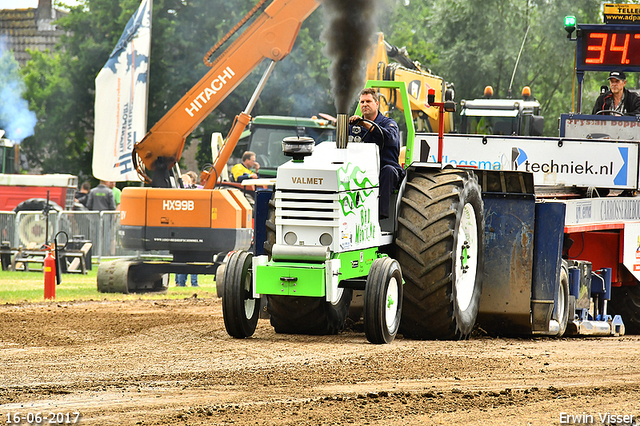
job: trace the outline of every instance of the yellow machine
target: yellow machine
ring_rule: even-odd
[[[384,40],[384,35],[379,32],[376,46],[367,68],[367,80],[402,81],[406,83],[412,115],[416,125],[416,131],[437,132],[438,128],[439,112],[438,108],[430,108],[427,99],[428,90],[432,87],[435,91],[435,98],[437,102],[452,101],[454,97],[453,85],[447,82],[441,77],[431,74],[430,70],[422,68],[420,64],[411,60],[407,55],[405,50],[391,45]],[[395,108],[403,109],[395,89],[384,89],[380,88],[380,111],[385,113]],[[449,112],[444,112],[444,133],[452,132],[454,127],[453,120],[453,114]],[[389,62],[389,58],[394,60],[397,62]]]

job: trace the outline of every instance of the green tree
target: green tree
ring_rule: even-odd
[[[24,145],[30,164],[41,168],[45,172],[60,172],[75,173],[83,177],[91,176],[94,108],[94,79],[105,63],[129,19],[140,4],[139,0],[82,0],[79,6],[71,8],[69,15],[56,22],[68,32],[53,55],[32,52],[32,59],[23,70],[27,87],[27,96],[38,117],[35,136],[25,140]],[[218,0],[154,0],[151,45],[148,125],[149,129],[209,70],[203,63],[204,54],[255,5],[256,0],[237,0],[233,2]],[[316,12],[304,23],[291,54],[277,66],[252,114],[296,114],[307,115],[328,110],[330,105],[328,77],[324,71],[327,63],[320,51],[321,14]],[[210,161],[210,134],[217,131],[226,135],[235,115],[244,109],[259,79],[263,68],[259,67],[192,133],[187,142],[195,139],[203,150],[199,155],[200,165]]]
[[[41,169],[45,173],[68,173],[88,176],[87,169],[82,165],[88,158],[90,166],[90,157],[86,151],[83,143],[78,144],[78,140],[70,115],[74,107],[71,95],[74,89],[70,79],[64,77],[60,54],[51,55],[37,51],[31,51],[32,59],[23,70],[25,83],[27,88],[26,97],[30,100],[30,104],[38,119],[35,130],[35,135],[24,140],[20,148],[31,166]]]
[[[405,0],[396,4],[382,24],[388,41],[399,46],[406,46],[410,56],[420,61],[438,75],[455,84],[457,100],[481,97],[485,86],[493,85],[495,97],[507,97],[511,86],[511,97],[519,97],[523,86],[530,86],[535,97],[541,102],[543,113],[546,117],[545,134],[557,135],[556,120],[560,114],[572,110],[575,43],[568,40],[563,29],[564,15],[575,15],[581,23],[601,23],[602,2],[594,0],[434,0],[425,1]],[[587,73],[585,81],[583,112],[589,99],[593,101],[605,77]],[[515,63],[524,39],[524,44],[518,68]]]
[[[30,165],[41,168],[44,173],[60,172],[77,174],[83,179],[91,176],[94,106],[94,79],[106,61],[129,18],[138,5],[137,0],[124,0],[115,3],[108,0],[87,0],[82,4],[71,9],[69,15],[56,22],[69,33],[62,37],[56,52],[31,52],[32,58],[22,70],[27,88],[27,96],[38,118],[34,136],[23,141],[23,148]]]

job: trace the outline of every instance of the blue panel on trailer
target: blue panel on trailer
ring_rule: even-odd
[[[483,285],[478,317],[478,322],[483,329],[496,334],[531,334],[530,311],[533,253],[535,202],[533,195],[523,194],[516,196],[510,196],[504,193],[488,193],[483,193],[485,221],[485,247]]]
[[[273,191],[270,189],[256,189],[256,199],[254,207],[255,218],[254,223],[254,251],[255,255],[261,255],[265,254],[264,245],[266,238],[266,222],[268,218],[269,210],[269,202],[272,197]]]
[[[554,308],[557,304],[557,298],[560,275],[562,248],[564,233],[564,223],[566,204],[559,202],[536,202],[535,235],[532,292],[532,323],[533,331],[548,331],[549,321],[552,317]]]

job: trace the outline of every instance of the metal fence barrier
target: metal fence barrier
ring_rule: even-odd
[[[48,216],[48,224],[43,212],[21,211],[17,213],[11,212],[0,212],[1,242],[7,243],[13,248],[17,248],[34,246],[39,247],[45,243],[45,234],[48,226],[48,241],[52,241],[55,235],[60,231],[64,231],[68,236],[70,241],[92,242],[92,257],[100,261],[102,257],[123,256],[131,256],[139,254],[136,250],[129,250],[122,247],[118,231],[120,220],[120,211],[65,211],[59,212],[51,211]]]
[[[18,247],[34,248],[39,247],[47,241],[51,241],[57,232],[58,228],[58,213],[55,211],[51,211],[45,216],[42,212],[32,211],[19,211],[16,215],[14,231],[15,239],[14,241],[18,243]],[[48,239],[46,236],[48,232]]]
[[[11,247],[16,247],[15,226],[16,217],[16,213],[12,212],[0,212],[0,243],[7,243]]]

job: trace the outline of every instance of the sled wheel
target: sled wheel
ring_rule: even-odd
[[[613,287],[610,302],[610,312],[611,316],[620,315],[624,321],[626,334],[640,334],[640,283],[635,280],[635,285],[618,287]]]
[[[557,337],[561,337],[565,334],[567,327],[570,313],[569,310],[569,281],[566,263],[563,261],[560,273],[560,279],[557,296],[556,307],[556,317],[559,324],[559,329]]]
[[[372,265],[367,280],[364,295],[364,315],[363,319],[365,332],[368,341],[375,344],[390,343],[394,340],[400,325],[402,306],[402,276],[399,264],[396,260],[386,257],[376,259]]]
[[[436,171],[410,170],[398,217],[398,234],[395,244],[395,257],[402,266],[402,272],[405,282],[401,328],[400,332],[407,337],[422,339],[467,339],[475,324],[480,300],[484,246],[484,226],[483,205],[480,187],[474,174],[461,169],[445,169]]]
[[[253,335],[256,328],[259,315],[259,299],[255,299],[251,297],[252,287],[252,254],[244,251],[237,251],[231,255],[224,269],[222,307],[225,327],[229,335],[235,338],[245,338]]]

